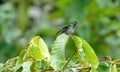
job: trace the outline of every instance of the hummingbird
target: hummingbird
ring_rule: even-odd
[[[55,34],[58,35],[64,33],[69,34],[73,34],[74,32],[74,30],[76,26],[78,23],[79,22],[75,21],[73,23],[64,27]]]

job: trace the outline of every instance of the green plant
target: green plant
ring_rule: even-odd
[[[119,71],[119,66],[116,65],[119,64],[120,64],[120,59],[112,61],[110,58],[108,61],[102,62],[99,64],[98,58],[95,53],[94,51],[88,43],[83,39],[77,36],[73,35],[70,35],[62,34],[58,36],[52,45],[52,50],[50,54],[47,46],[42,38],[38,36],[32,38],[29,43],[26,47],[26,48],[22,50],[20,54],[17,57],[9,59],[5,64],[0,64],[0,71],[2,72],[6,71],[7,72],[30,72],[47,71],[64,71],[62,72],[68,71],[77,72],[75,71],[80,71],[84,72],[88,71],[97,72],[117,72],[118,69]],[[72,48],[73,53],[69,53],[69,49]]]

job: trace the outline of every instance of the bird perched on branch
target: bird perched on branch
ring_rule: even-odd
[[[79,22],[75,21],[73,23],[64,27],[55,34],[58,35],[64,33],[69,34],[73,34],[74,32],[74,30],[76,26],[78,23]]]

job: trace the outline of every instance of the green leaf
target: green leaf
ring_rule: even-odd
[[[34,67],[35,70],[36,68],[36,72],[41,72],[45,70],[46,68],[46,71],[49,67],[48,63],[46,61],[42,60],[40,61],[35,62]]]
[[[92,67],[93,72],[97,67],[99,63],[98,59],[94,51],[91,47],[86,41],[81,38],[74,35],[71,35],[72,38],[75,44],[78,51],[78,54],[81,61],[84,65],[90,64]]]
[[[27,52],[28,57],[32,57],[33,59],[37,61],[40,60],[44,60],[48,62],[50,61],[50,56],[47,45],[45,43],[42,38],[41,38],[38,36],[34,37],[30,40],[30,42],[28,48],[28,52],[27,50],[28,54]]]
[[[117,69],[117,68],[116,64],[111,61],[104,61],[106,62],[101,62],[98,67],[96,71],[97,72],[118,72]]]
[[[3,70],[3,68],[4,64],[0,63],[0,72],[4,71]]]
[[[24,62],[22,65],[23,69],[22,72],[31,72],[30,68],[32,64],[32,62]]]
[[[52,66],[54,70],[59,70],[64,66],[66,62],[65,57],[65,47],[67,42],[69,38],[69,36],[65,34],[61,34],[61,35],[57,37],[52,46],[51,59],[51,66]]]
[[[85,60],[87,60],[84,47],[83,47],[81,39],[75,36],[71,36],[74,41],[75,44],[78,52],[79,57],[83,64],[84,62],[84,65],[87,61]]]
[[[10,72],[8,71],[12,72],[10,71],[15,72],[22,66],[20,65],[16,65],[16,60],[17,62],[18,57],[14,57],[16,58],[12,58],[8,60],[7,61],[4,66],[4,70],[3,71],[7,72],[5,71]]]
[[[111,72],[110,69],[112,62],[111,61],[107,61],[105,62],[101,62],[98,67],[96,71],[97,72]]]
[[[18,59],[16,63],[16,65],[21,64],[22,64],[23,59],[25,55],[26,51],[24,48],[20,53]]]

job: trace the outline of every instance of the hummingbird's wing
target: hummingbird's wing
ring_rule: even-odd
[[[71,25],[68,25],[64,27],[56,33],[56,36],[60,34],[65,32],[70,26]]]

